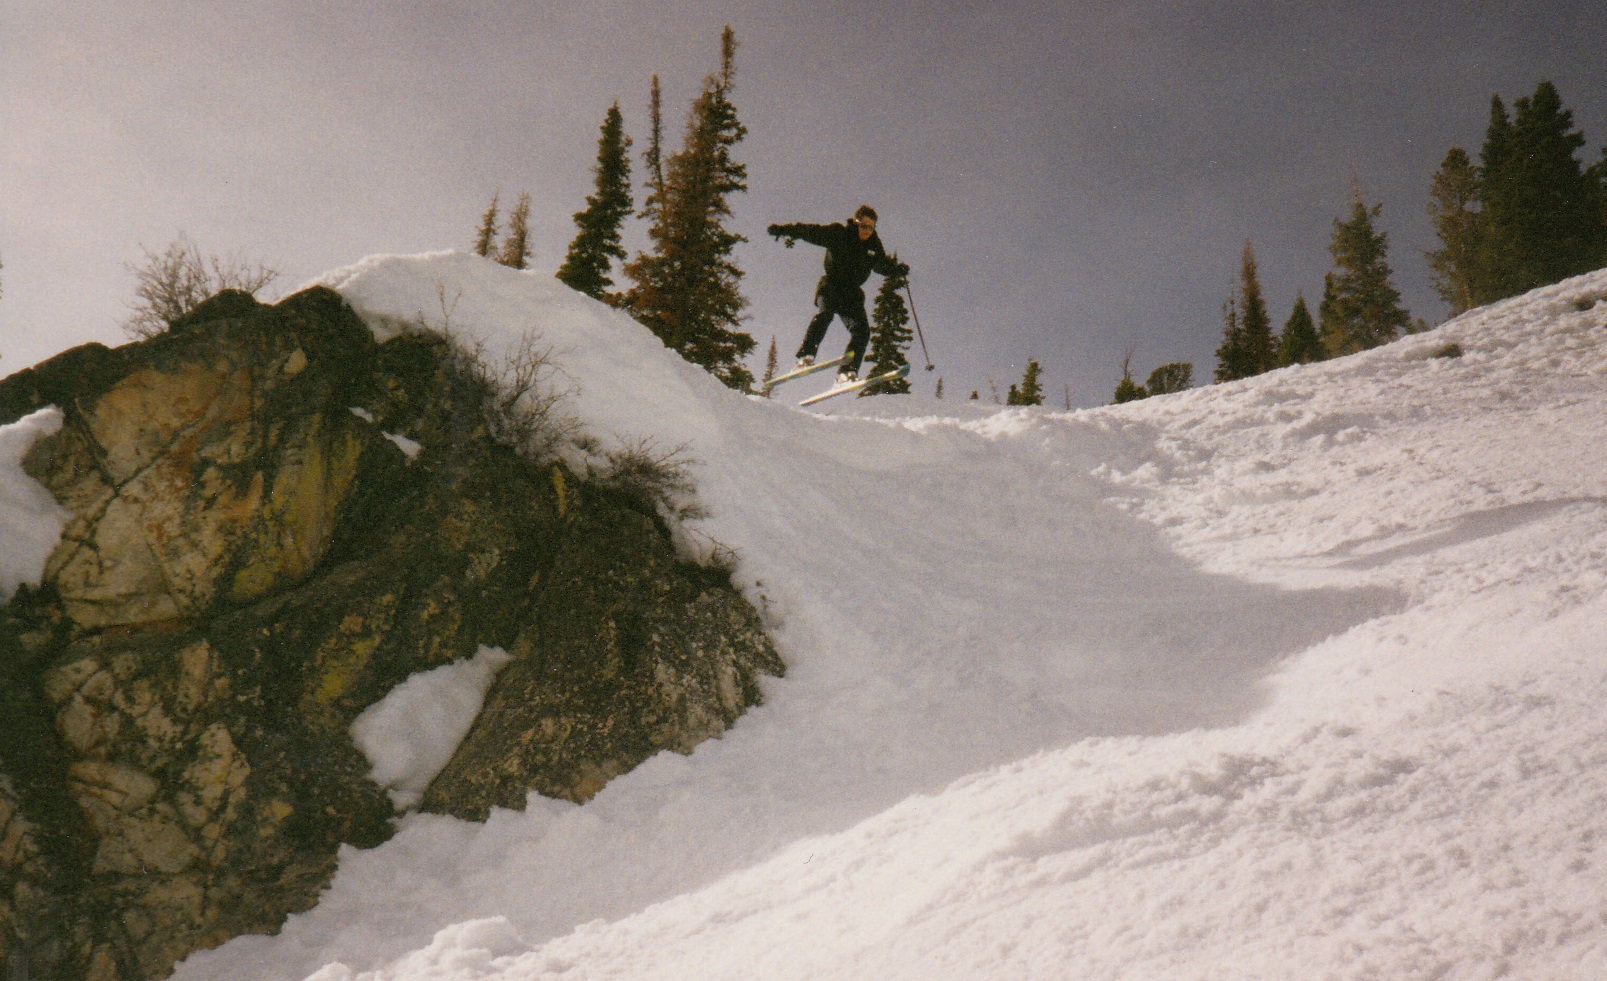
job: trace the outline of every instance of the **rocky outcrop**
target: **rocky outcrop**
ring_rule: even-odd
[[[0,958],[13,978],[162,978],[185,954],[244,932],[269,932],[317,900],[343,842],[367,848],[389,836],[394,808],[348,735],[353,719],[409,675],[498,645],[512,655],[458,753],[423,795],[425,809],[480,819],[494,806],[521,807],[529,791],[583,802],[614,776],[664,748],[682,752],[725,730],[760,694],[758,676],[783,670],[755,615],[722,571],[680,561],[651,499],[502,445],[491,386],[439,337],[418,332],[380,345],[334,293],[318,287],[266,308],[242,293],[222,293],[160,337],[122,348],[82,347],[0,382],[0,423],[53,403],[66,415],[61,431],[38,442],[24,464],[73,515],[38,589],[21,591],[0,613]]]

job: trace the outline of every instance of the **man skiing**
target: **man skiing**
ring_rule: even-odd
[[[908,274],[908,267],[888,256],[876,232],[877,214],[869,205],[862,205],[850,220],[841,224],[825,225],[799,223],[770,225],[766,231],[792,248],[795,239],[825,248],[824,273],[817,286],[815,297],[817,312],[810,322],[797,355],[799,367],[812,365],[833,316],[841,318],[851,334],[837,381],[843,383],[855,381],[868,345],[870,331],[863,286],[873,271],[881,275]]]

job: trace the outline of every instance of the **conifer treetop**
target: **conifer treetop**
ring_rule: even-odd
[[[632,214],[629,150],[632,140],[624,133],[622,116],[617,101],[606,112],[599,139],[597,161],[594,167],[594,192],[586,200],[586,208],[573,216],[578,231],[557,274],[559,279],[582,293],[612,302],[619,302],[609,291],[613,284],[609,273],[614,260],[624,260],[627,256],[622,244],[623,221]]]

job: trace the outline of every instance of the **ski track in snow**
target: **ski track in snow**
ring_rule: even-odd
[[[710,517],[687,530],[689,550],[716,541],[737,551],[741,584],[766,614],[789,670],[731,732],[685,757],[661,753],[581,807],[534,798],[524,813],[498,811],[483,825],[413,813],[386,846],[343,853],[339,874],[315,911],[292,917],[279,937],[244,937],[183,963],[175,978],[352,979],[715,978],[1607,978],[1607,864],[1597,852],[1607,806],[1602,639],[1607,633],[1606,271],[1535,292],[1358,356],[1117,407],[1067,413],[888,397],[830,406],[823,417],[728,392],[621,317],[538,278],[458,254],[372,260],[325,277],[383,332],[416,313],[499,349],[534,325],[563,367],[574,413],[602,438],[685,447]]]

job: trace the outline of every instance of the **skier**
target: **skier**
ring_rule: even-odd
[[[825,225],[799,223],[770,225],[766,231],[790,248],[797,239],[825,248],[824,273],[817,286],[815,297],[817,312],[809,324],[797,355],[799,367],[812,365],[833,316],[840,317],[851,334],[837,380],[839,384],[855,381],[868,345],[870,331],[863,286],[873,271],[885,276],[897,273],[908,275],[908,266],[889,257],[876,233],[877,214],[869,205],[862,205],[850,220],[841,224]]]

